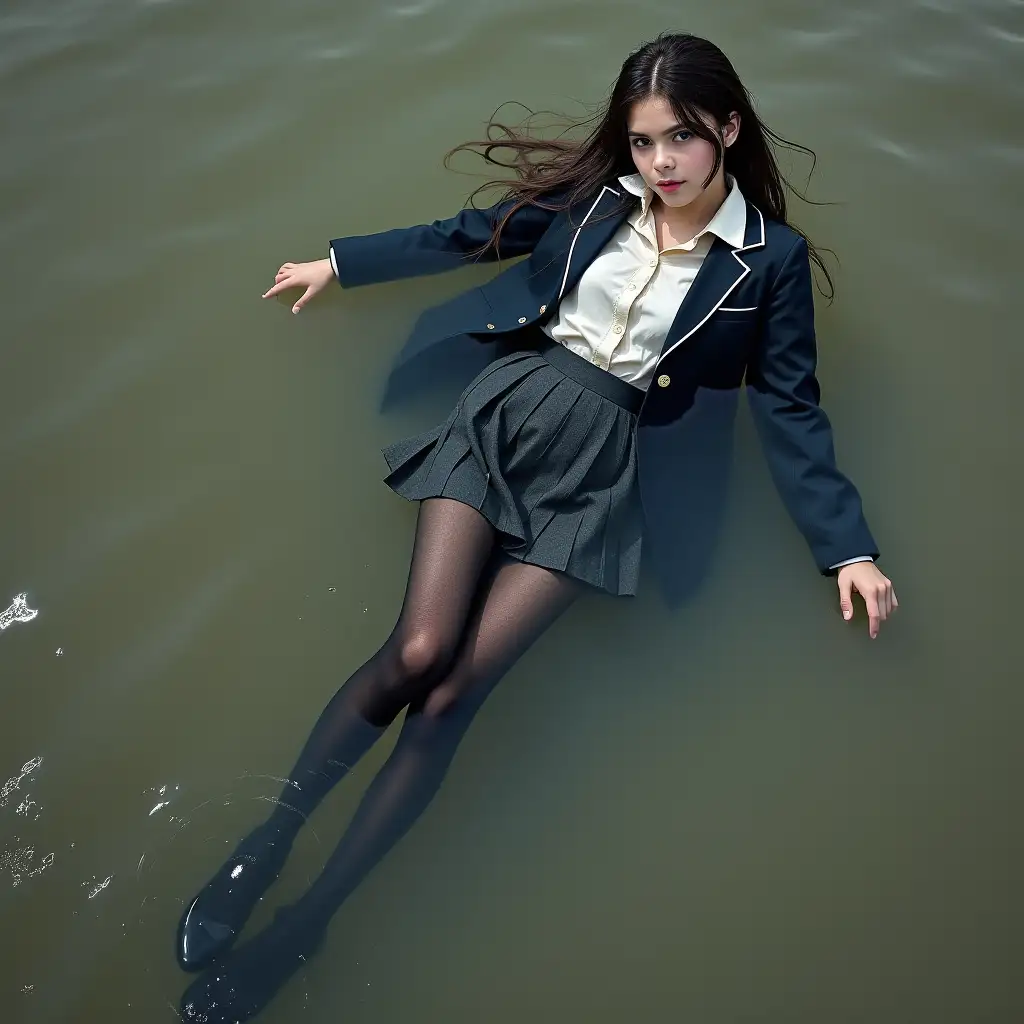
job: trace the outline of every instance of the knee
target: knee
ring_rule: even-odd
[[[383,671],[376,673],[360,711],[373,725],[386,726],[408,705],[423,697],[436,681],[444,678],[453,658],[452,648],[440,637],[427,631],[394,634],[378,656]]]
[[[481,703],[480,687],[476,685],[471,675],[466,673],[452,674],[429,691],[422,702],[422,711],[425,718],[435,720],[443,717],[448,719],[471,718],[479,708]]]
[[[395,646],[394,655],[397,661],[397,677],[403,687],[441,678],[450,666],[453,654],[450,643],[431,631],[417,631],[399,638]]]

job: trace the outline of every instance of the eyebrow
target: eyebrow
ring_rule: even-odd
[[[661,134],[668,135],[674,134],[680,130],[693,130],[683,123],[678,123]],[[649,133],[643,133],[629,130],[631,131],[626,131],[628,136],[645,138],[650,137]]]

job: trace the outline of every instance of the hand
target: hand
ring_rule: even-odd
[[[843,618],[850,621],[853,616],[852,590],[856,590],[864,600],[869,619],[869,634],[872,639],[877,637],[881,621],[885,620],[899,606],[891,582],[872,562],[862,561],[843,566],[838,573],[838,581]]]
[[[306,290],[293,305],[292,312],[296,314],[316,295],[326,287],[335,277],[330,259],[323,259],[318,261],[303,263],[284,263],[275,276],[275,283],[261,298],[270,298],[290,288],[302,287]]]

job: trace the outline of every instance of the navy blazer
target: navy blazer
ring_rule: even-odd
[[[767,219],[748,202],[744,244],[736,250],[717,237],[674,317],[638,418],[637,437],[640,489],[646,522],[645,554],[652,554],[666,597],[678,596],[680,564],[693,554],[689,512],[701,492],[724,488],[722,475],[714,470],[731,447],[732,414],[740,387],[744,384],[772,477],[787,509],[808,542],[819,570],[828,574],[835,563],[879,552],[863,516],[859,493],[836,466],[830,422],[819,405],[812,281],[806,242],[788,226]],[[516,212],[504,227],[497,252],[491,246],[481,257],[468,256],[489,241],[493,227],[511,206],[508,201],[485,210],[467,208],[448,220],[331,241],[331,249],[340,284],[349,287],[441,272],[474,262],[526,256],[483,284],[421,314],[395,365],[396,372],[446,341],[470,338],[473,344],[512,335],[523,326],[548,321],[639,200],[615,182],[558,214],[531,204]]]

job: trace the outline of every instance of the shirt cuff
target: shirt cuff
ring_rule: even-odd
[[[329,256],[332,268],[336,278],[339,278],[339,274],[335,254],[333,248],[333,246],[329,246]]]
[[[864,555],[866,556],[857,556],[835,564],[829,567],[831,570],[835,570],[847,565],[859,562],[866,561],[873,562],[874,558],[871,556]]]

